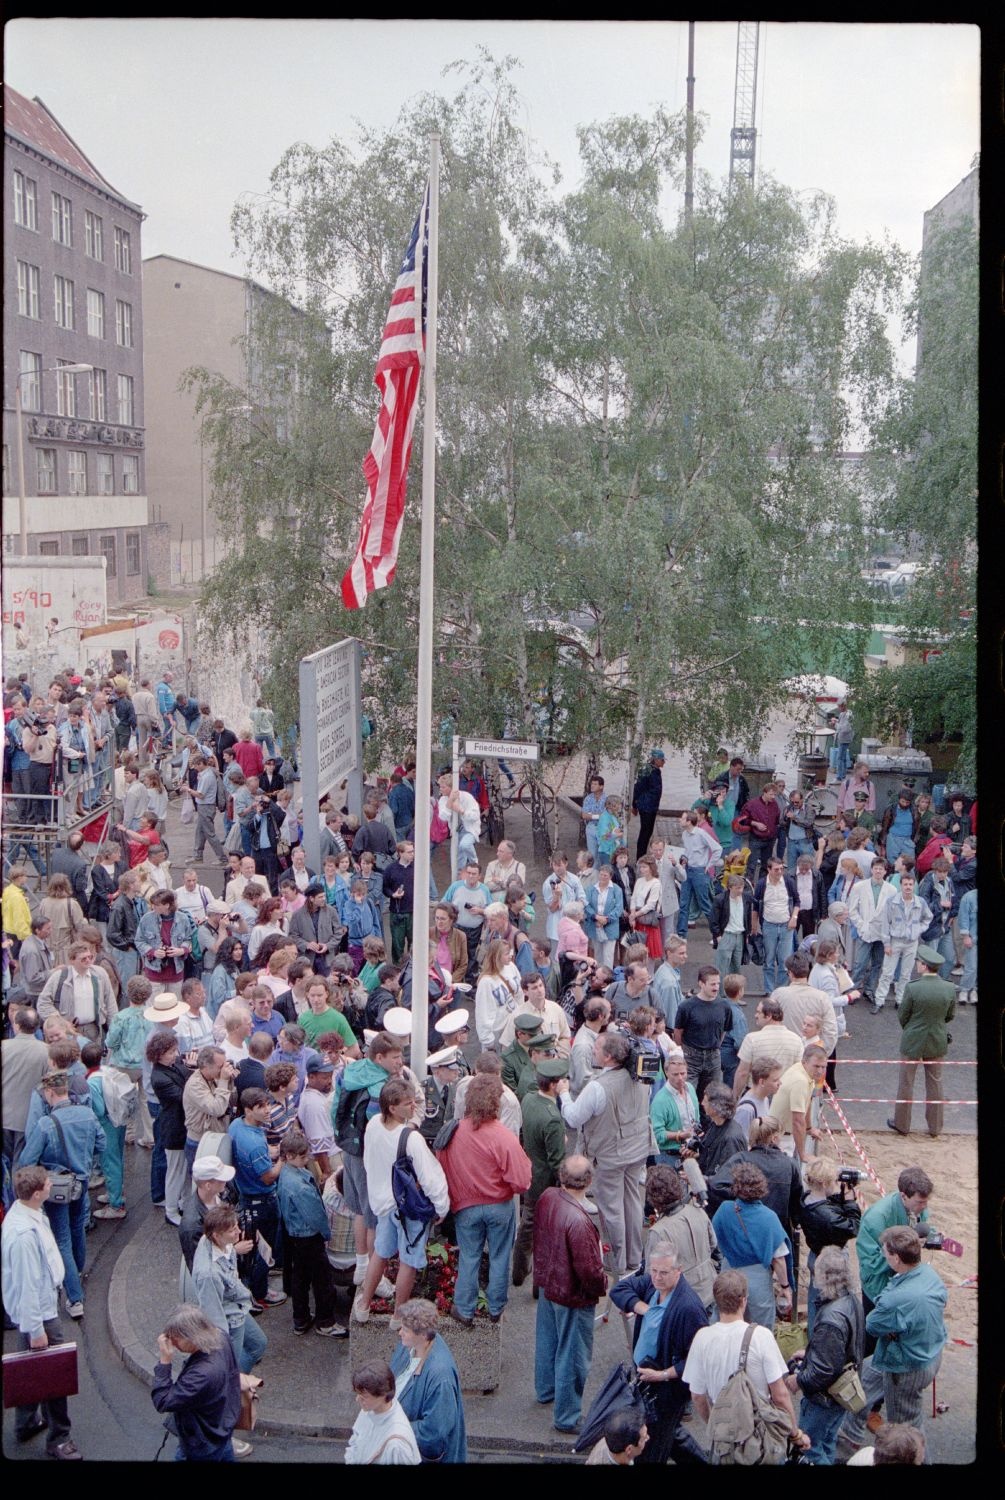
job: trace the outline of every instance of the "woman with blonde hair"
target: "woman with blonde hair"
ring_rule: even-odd
[[[515,1014],[522,1000],[521,976],[514,962],[509,945],[501,939],[493,939],[487,946],[475,998],[475,1021],[478,1038],[483,1047],[491,1047],[497,1044],[498,1037],[511,1016]]]
[[[49,879],[46,895],[39,904],[39,915],[52,923],[52,931],[47,943],[53,955],[54,968],[67,964],[70,945],[78,936],[85,922],[84,914],[78,902],[73,896],[69,878],[62,874],[55,874]]]
[[[163,832],[168,805],[168,794],[159,774],[154,769],[147,769],[140,778],[147,789],[147,810],[154,814],[159,832]]]

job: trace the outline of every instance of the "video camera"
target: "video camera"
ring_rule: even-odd
[[[637,1038],[629,1038],[631,1049],[626,1066],[632,1077],[639,1083],[650,1084],[660,1076],[661,1057],[644,1049]]]
[[[862,1179],[863,1173],[857,1169],[851,1168],[843,1168],[838,1171],[837,1178],[838,1183],[842,1185],[857,1186]]]

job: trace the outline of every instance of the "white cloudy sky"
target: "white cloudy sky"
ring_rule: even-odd
[[[193,20],[14,20],[5,29],[7,82],[29,96],[39,95],[112,183],[146,210],[143,254],[169,253],[223,269],[238,270],[227,226],[231,209],[240,194],[265,192],[269,173],[286,146],[299,139],[321,146],[334,134],[351,132],[354,117],[373,127],[389,126],[404,101],[423,90],[455,86],[439,76],[445,63],[474,56],[476,44],[519,57],[525,127],[573,183],[577,174],[575,126],[609,115],[685,104],[687,23],[438,22]],[[837,200],[841,232],[854,237],[890,235],[911,252],[920,249],[922,213],[964,177],[979,146],[979,31],[966,25],[770,24],[762,26],[758,101],[759,165],[798,191],[825,190]],[[728,171],[736,43],[735,24],[699,23],[696,46],[696,108],[711,117],[697,163],[717,175]]]

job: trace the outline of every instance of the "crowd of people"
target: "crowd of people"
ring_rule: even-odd
[[[465,1462],[464,1410],[457,1367],[440,1324],[500,1323],[513,1288],[532,1277],[536,1311],[534,1390],[560,1434],[580,1434],[597,1307],[608,1298],[630,1321],[642,1414],[614,1413],[589,1462],[730,1462],[732,1377],[742,1364],[781,1435],[761,1460],[834,1463],[838,1440],[864,1448],[866,1406],[915,1429],[945,1341],[937,1275],[920,1261],[931,1183],[919,1166],[902,1171],[897,1192],[865,1212],[860,1191],[817,1154],[821,1090],[832,1087],[849,1003],[880,1009],[892,987],[902,1028],[901,1101],[923,1062],[928,1134],[942,1130],[941,1063],[956,999],[976,1001],[976,804],[929,817],[907,787],[878,824],[868,766],[857,762],[840,782],[838,826],[823,839],[779,777],[751,798],[741,757],[721,757],[674,844],[656,834],[664,753],[654,749],[632,792],[641,830],[632,864],[624,807],[595,776],[583,804],[584,850],[554,853],[537,902],[511,840],[480,858],[485,781],[470,761],[429,790],[436,843],[457,827],[458,878],[416,903],[414,885],[415,759],[407,754],[385,784],[368,788],[359,817],[330,802],[320,807],[321,870],[307,867],[295,769],[263,704],[237,733],[174,690],[168,673],[160,683],[94,682],[86,704],[52,702],[54,724],[85,724],[80,809],[94,785],[94,716],[125,697],[132,709],[105,735],[117,806],[91,859],[80,831],[51,855],[40,900],[28,890],[32,851],[9,868],[3,894],[4,976],[9,1039],[3,1043],[4,1302],[27,1347],[59,1341],[59,1291],[68,1317],[83,1319],[88,1220],[126,1218],[126,1146],[150,1151],[149,1196],[179,1236],[184,1302],[163,1329],[152,1400],[174,1417],[183,1458],[229,1460],[252,1450],[236,1433],[242,1385],[268,1355],[267,1327],[289,1301],[293,1333],[339,1340],[386,1310],[396,1354],[352,1371],[359,1412],[346,1462]],[[429,920],[429,1077],[421,1082],[408,1067],[414,922]],[[175,886],[166,837],[167,794],[142,745],[173,740],[182,822],[193,838]],[[798,1297],[799,1230],[810,1252],[809,1348],[792,1367],[773,1334]],[[19,1439],[44,1430],[53,1457],[77,1458],[65,1400],[18,1412]],[[426,1296],[430,1243],[452,1246],[457,1270],[445,1312]],[[350,1319],[339,1316],[331,1241],[336,1220],[352,1250]],[[704,916],[715,953],[685,992],[689,929]],[[34,698],[8,684],[8,738],[23,746]],[[865,1404],[853,1411],[833,1393],[847,1368],[859,1374]],[[748,1027],[744,965],[760,964],[765,984]],[[684,1421],[692,1410],[707,1423],[707,1450]],[[910,1132],[910,1105],[898,1104],[890,1129]],[[848,1246],[857,1249],[862,1299],[854,1293]],[[960,943],[961,996],[949,980]]]

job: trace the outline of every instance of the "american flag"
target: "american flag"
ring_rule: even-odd
[[[383,395],[370,450],[362,464],[368,492],[363,511],[359,542],[354,561],[343,577],[341,591],[346,608],[361,608],[370,592],[387,587],[393,580],[403,522],[409,460],[425,352],[427,301],[429,219],[429,187],[427,183],[420,212],[415,222],[394,289],[373,380]]]

